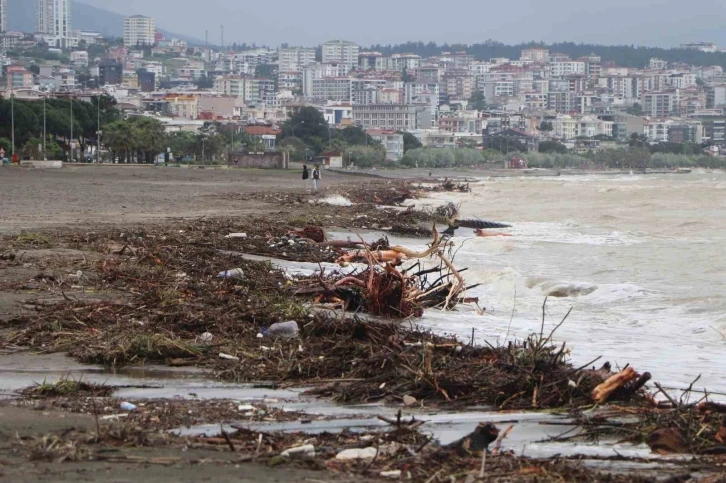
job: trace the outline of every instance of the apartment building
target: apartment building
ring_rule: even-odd
[[[279,71],[284,71],[288,72],[299,71],[304,67],[315,62],[315,50],[313,49],[301,48],[298,47],[294,48],[281,48],[279,52],[279,58],[278,63]]]
[[[587,75],[586,66],[585,62],[579,61],[564,61],[560,62],[551,62],[551,77],[564,77],[573,74],[578,74]]]
[[[348,77],[323,77],[325,78],[315,79],[312,82],[312,92],[311,97],[313,101],[320,102],[330,101],[337,102],[351,102],[352,84],[352,79]]]
[[[345,64],[353,68],[358,65],[360,48],[357,44],[351,42],[340,40],[334,40],[326,42],[322,46],[322,63],[340,63]]]
[[[18,66],[11,66],[7,68],[7,89],[12,90],[24,88],[28,88],[33,86],[33,74],[22,67]]]
[[[80,67],[87,67],[89,62],[89,57],[87,51],[74,51],[70,53],[70,60],[72,65]]]
[[[124,18],[124,44],[126,47],[143,46],[151,46],[155,44],[156,40],[156,32],[154,19],[140,15],[133,16]]]
[[[7,0],[0,0],[0,33],[7,32]]]
[[[227,96],[230,96],[244,100],[246,92],[246,80],[244,77],[236,76],[221,76],[214,79],[213,92]]]
[[[721,84],[717,85],[710,86],[706,88],[707,102],[707,108],[716,108],[726,106],[726,84]]]
[[[385,161],[398,162],[403,158],[404,152],[404,135],[394,130],[369,129],[366,133],[380,143],[386,150]]]
[[[353,122],[367,129],[374,128],[388,130],[409,130],[417,128],[419,110],[416,106],[404,104],[373,104],[369,105],[353,105]]]
[[[655,91],[642,93],[641,104],[644,115],[656,118],[669,116],[675,113],[680,101],[680,91],[676,89],[668,91]]]
[[[524,49],[521,51],[520,60],[524,61],[537,62],[548,62],[550,53],[548,49],[540,48],[534,48],[530,49]]]
[[[37,26],[37,33],[62,38],[67,38],[72,37],[71,18],[71,7],[70,0],[37,0],[36,4]]]

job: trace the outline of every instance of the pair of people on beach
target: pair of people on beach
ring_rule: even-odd
[[[307,166],[308,165],[303,165],[302,178],[305,184],[306,190],[308,187],[308,179],[312,176],[314,190],[318,190],[321,177],[320,169],[318,165],[315,166],[311,174]]]

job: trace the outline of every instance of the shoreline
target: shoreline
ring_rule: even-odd
[[[174,232],[181,229],[187,233],[192,225],[190,221],[182,222],[167,220],[161,226],[152,224],[145,222],[135,224],[129,224],[122,221],[113,228],[104,233],[98,233],[93,237],[89,239],[87,234],[80,233],[71,229],[63,230],[61,234],[55,233],[46,234],[44,233],[31,233],[21,240],[17,237],[13,238],[4,238],[7,243],[14,241],[20,244],[17,251],[25,253],[25,261],[19,265],[27,264],[28,256],[33,256],[31,263],[45,266],[44,271],[50,271],[57,274],[56,278],[68,277],[68,273],[74,273],[72,267],[76,266],[83,267],[84,277],[93,277],[94,266],[101,267],[103,271],[108,269],[112,270],[120,276],[125,277],[131,276],[134,272],[124,272],[123,265],[113,266],[118,263],[122,264],[131,262],[131,259],[139,256],[135,252],[125,253],[126,247],[122,245],[121,246],[111,245],[110,240],[116,238],[120,227],[125,232],[129,232],[128,227],[136,230],[141,229],[143,234],[139,236],[142,239],[154,240],[148,236],[157,237],[161,236],[166,237],[163,244],[158,247],[169,245],[178,247],[182,250],[185,245],[179,240],[174,240],[172,236]],[[228,219],[227,223],[231,223],[230,228],[234,227],[240,229],[247,228],[251,228],[262,219],[266,219],[272,223],[271,226],[275,224],[296,223],[299,221],[321,220],[320,224],[325,223],[324,227],[330,225],[328,217],[335,217],[335,211],[341,209],[336,207],[322,207],[316,204],[314,208],[304,201],[302,202],[296,198],[306,195],[302,194],[292,193],[288,197],[283,196],[279,193],[270,193],[271,199],[265,201],[258,192],[250,190],[242,194],[242,196],[234,199],[235,202],[241,202],[246,203],[255,200],[257,213],[247,225],[243,224],[240,219],[235,217]],[[70,290],[61,290],[61,297],[58,297],[57,289],[52,289],[48,292],[55,292],[54,297],[55,301],[51,301],[51,305],[44,309],[45,303],[41,304],[32,309],[23,308],[23,311],[39,312],[48,316],[57,311],[56,306],[70,303],[70,307],[80,308],[88,305],[95,313],[96,309],[106,306],[107,301],[103,300],[99,301],[93,301],[94,295],[91,295],[91,300],[77,305],[71,301],[75,298],[78,302],[89,296],[86,290],[80,291],[72,288],[73,283],[66,279],[70,285]],[[10,263],[3,271],[11,277],[17,279],[16,283],[27,284],[27,280],[33,277],[33,273],[37,273],[35,267],[21,267],[29,270],[17,272],[19,266]],[[200,238],[193,237],[188,240],[193,243],[211,243],[214,248],[217,242],[214,239],[213,233],[217,233],[220,238],[222,234],[218,228],[212,229],[200,232],[203,236]],[[132,290],[128,293],[133,295],[135,285],[118,285],[114,290],[113,285],[105,289],[108,295],[121,297],[121,300],[129,296],[122,292]],[[38,293],[47,290],[41,286],[25,286],[21,285],[20,293],[30,291],[36,300]],[[127,241],[126,245],[135,250],[144,249],[148,250],[148,247],[143,242],[133,241]],[[433,345],[454,344],[463,345],[463,342],[452,342],[451,340],[439,339],[433,339]],[[366,208],[367,216],[380,216],[380,210],[373,208]],[[401,334],[403,338],[409,341],[413,341],[413,333],[403,330]],[[328,345],[323,344],[314,354],[325,355]],[[340,388],[331,387],[325,390],[330,394],[341,394]],[[153,248],[149,253],[158,258],[162,253],[157,248]],[[450,356],[444,352],[442,361],[445,365],[441,367],[447,368],[447,361]],[[518,463],[526,465],[535,464],[533,460],[523,459]],[[303,207],[304,218],[299,218],[299,211],[290,207]],[[425,335],[420,341],[424,345],[430,341],[429,336]],[[355,190],[342,184],[338,187],[340,190],[348,189],[355,193]],[[213,253],[205,249],[202,253],[210,257]],[[75,313],[75,318],[79,317],[83,318],[83,311]],[[263,308],[261,314],[266,313],[269,309],[269,300],[268,305]],[[162,260],[162,266],[176,259],[170,258],[166,262]],[[476,360],[483,356],[477,353],[472,353]],[[172,296],[172,300],[179,295],[164,294],[164,297]],[[103,264],[111,264],[110,260],[115,260],[112,265],[105,268]],[[260,252],[258,255],[270,256],[270,253]],[[14,289],[11,293],[18,296],[18,290]],[[93,286],[90,278],[85,284]],[[387,339],[378,337],[377,336],[376,340],[382,341]],[[365,196],[366,191],[362,189],[361,196]],[[471,460],[476,461],[478,457],[467,459],[467,461]],[[103,349],[104,358],[109,355]],[[152,260],[147,260],[153,266],[155,262]],[[60,243],[53,237],[59,236]],[[287,308],[283,305],[280,310],[287,310]],[[179,261],[174,261],[174,265],[179,265]],[[318,213],[311,213],[317,210],[323,210]],[[341,331],[343,326],[334,330]],[[7,332],[3,329],[3,335],[6,336]],[[21,314],[22,317],[28,317],[27,312],[25,315]],[[272,281],[277,283],[277,279],[272,278]],[[400,407],[400,400],[395,403]],[[202,272],[206,274],[212,273],[208,271]],[[5,259],[8,263],[14,261]],[[507,458],[508,464],[513,464]],[[227,348],[223,347],[224,350],[231,351]],[[157,246],[153,244],[148,246],[156,247]],[[219,226],[227,228],[224,224]],[[71,252],[65,252],[61,250],[68,250]],[[278,211],[284,207],[284,211]],[[93,319],[87,319],[87,323]],[[257,331],[256,327],[251,330]],[[255,232],[248,230],[251,234]],[[404,348],[402,354],[407,350]],[[395,404],[391,409],[397,407]],[[384,223],[383,218],[380,223]],[[210,223],[215,221],[210,219]],[[6,278],[4,283],[8,283]],[[119,293],[114,293],[117,289]],[[5,310],[0,310],[0,312],[5,312]],[[567,386],[567,381],[563,381]],[[424,402],[429,405],[424,398]],[[378,477],[379,475],[369,475]],[[563,409],[564,405],[559,406]],[[133,234],[137,231],[131,231]],[[263,290],[269,290],[268,287]],[[190,244],[189,247],[195,246]],[[115,243],[119,243],[118,239]],[[259,272],[260,276],[263,272]],[[160,299],[162,303],[164,299]],[[110,234],[114,232],[117,234]],[[213,269],[219,268],[218,266]]]

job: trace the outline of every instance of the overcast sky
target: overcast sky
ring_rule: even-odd
[[[610,0],[595,2],[588,0],[453,0],[365,0],[361,1],[331,0],[79,0],[85,3],[126,15],[140,14],[154,17],[160,28],[204,39],[205,28],[209,30],[210,42],[220,43],[220,24],[225,24],[225,43],[242,42],[275,45],[285,42],[303,45],[314,45],[333,38],[342,38],[366,45],[377,43],[398,43],[410,40],[474,43],[490,39],[510,43],[533,40],[589,42],[607,44],[632,44],[669,47],[683,42],[709,40],[726,45],[726,32],[719,28],[726,16],[726,2],[718,0]]]

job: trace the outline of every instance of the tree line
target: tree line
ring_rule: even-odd
[[[440,45],[433,42],[411,42],[395,45],[373,45],[370,49],[386,55],[397,53],[410,53],[426,57],[437,56],[444,52],[456,52],[463,51],[474,56],[476,60],[487,61],[492,58],[503,57],[511,59],[519,59],[522,50],[533,48],[545,48],[553,52],[563,53],[575,59],[593,54],[601,56],[604,61],[610,61],[624,67],[643,67],[648,65],[651,58],[657,58],[674,63],[685,63],[697,66],[706,66],[717,65],[726,69],[726,52],[718,52],[712,53],[686,49],[675,48],[667,49],[663,48],[628,45],[604,45],[568,42],[550,43],[530,42],[513,45],[509,45],[492,40],[471,45],[451,44],[444,44]]]

